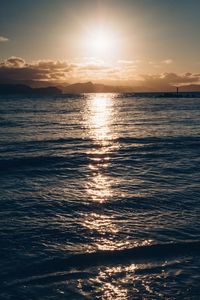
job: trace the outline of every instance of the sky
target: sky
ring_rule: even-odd
[[[160,86],[199,83],[200,77],[200,40],[199,36],[200,20],[199,16],[200,6],[200,1],[196,0],[82,0],[20,0],[16,1],[8,0],[0,0],[0,78],[9,78],[23,80],[36,80],[58,82],[73,82],[91,80],[95,82],[99,82],[129,85],[137,85],[144,84]]]

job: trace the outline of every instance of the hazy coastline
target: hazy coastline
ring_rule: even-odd
[[[145,91],[137,91],[137,89],[133,87],[129,87],[111,86],[90,83],[86,83],[78,83],[66,86],[65,87],[61,86],[48,86],[38,88],[23,84],[0,84],[0,95],[22,95],[29,96],[56,95],[79,94],[84,93],[88,94],[95,93],[124,93],[127,97],[131,96],[144,97],[168,97],[166,98],[175,97],[181,97],[179,98],[188,97],[195,98],[200,96],[200,86],[196,85],[197,86],[182,86],[178,92],[174,91],[153,91],[143,88],[145,87],[139,89]]]

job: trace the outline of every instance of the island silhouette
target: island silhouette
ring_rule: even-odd
[[[33,96],[42,95],[54,95],[69,94],[92,93],[125,93],[136,94],[137,96],[170,97],[200,97],[200,85],[186,85],[180,87],[177,94],[177,88],[173,87],[169,90],[154,90],[150,88],[141,86],[140,87],[122,86],[112,86],[103,84],[99,84],[90,82],[86,82],[84,83],[77,83],[64,85],[53,86],[55,85],[41,86],[46,83],[40,83],[41,87],[33,87],[27,84],[17,83],[6,83],[0,84],[0,95],[29,95]]]

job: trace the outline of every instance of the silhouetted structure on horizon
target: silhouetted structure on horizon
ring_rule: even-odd
[[[176,87],[177,98],[179,95],[179,87]]]

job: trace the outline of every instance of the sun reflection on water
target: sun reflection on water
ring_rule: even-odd
[[[112,162],[112,154],[118,146],[115,141],[115,137],[113,131],[113,124],[115,116],[114,109],[114,95],[110,94],[94,94],[89,96],[87,100],[84,119],[85,123],[86,134],[89,139],[92,139],[93,147],[87,152],[90,163],[88,165],[88,170],[89,174],[88,179],[85,185],[86,192],[88,196],[88,201],[96,202],[102,205],[107,202],[112,198],[114,193],[113,188],[113,179],[109,173],[109,168]],[[97,250],[116,249],[116,235],[118,229],[112,217],[106,214],[93,211],[86,215],[82,223],[84,227],[88,229],[90,232],[94,232],[94,248]]]
[[[87,98],[87,103],[85,113],[85,126],[88,137],[93,140],[93,147],[89,150],[88,155],[90,162],[89,166],[89,171],[91,175],[86,184],[86,191],[88,195],[90,200],[101,203],[108,201],[108,199],[112,197],[113,193],[111,179],[110,181],[108,169],[110,162],[110,153],[115,150],[116,144],[114,140],[113,129],[112,125],[114,117],[114,111],[113,107],[114,95],[110,94],[94,94]]]
[[[91,213],[85,221],[84,225],[91,230],[96,231],[101,231],[102,234],[111,233],[117,233],[118,231],[118,230],[112,221],[113,217],[110,217],[106,215],[94,213]]]
[[[113,97],[107,94],[95,94],[97,95],[93,96],[90,102],[90,112],[89,121],[90,133],[93,139],[100,141],[101,141],[102,144],[106,144],[104,142],[110,138],[111,138],[110,133],[110,129],[112,113],[112,105]]]
[[[94,174],[93,178],[87,184],[87,190],[88,194],[94,202],[95,201],[101,203],[105,202],[108,198],[112,196],[112,191],[111,189],[109,180],[105,177],[107,176],[100,174],[102,173],[96,173],[98,174]]]
[[[114,104],[115,100],[113,95],[105,94],[93,94],[88,97],[84,113],[84,132],[86,136],[92,144],[92,148],[88,150],[87,155],[89,162],[87,166],[87,180],[85,184],[85,189],[88,199],[89,204],[91,203],[92,210],[81,214],[80,221],[81,225],[86,233],[90,238],[90,242],[83,251],[87,252],[120,250],[126,248],[133,247],[133,242],[129,238],[122,234],[122,230],[117,214],[110,210],[106,209],[106,204],[115,202],[115,197],[119,195],[116,188],[119,184],[119,177],[113,175],[110,171],[113,167],[113,154],[118,150],[119,146],[115,129],[114,124],[116,124],[117,114]],[[86,291],[89,289],[94,292],[94,298],[102,299],[125,300],[129,299],[129,288],[126,287],[135,279],[137,267],[134,263],[129,265],[114,265],[99,267],[95,276],[91,277],[88,281],[80,280],[78,286],[83,292],[86,283]],[[133,286],[131,291],[138,295],[137,287]],[[135,241],[134,247],[137,246],[138,241]],[[144,244],[149,242],[144,240]],[[92,203],[96,203],[95,207]]]
[[[103,295],[102,299],[113,299],[118,300],[116,299],[123,300],[127,300],[128,298],[128,290],[126,287],[125,283],[127,274],[131,274],[134,275],[136,269],[136,265],[132,264],[131,265],[123,267],[119,266],[115,267],[107,267],[101,270],[100,271],[96,280],[100,282],[104,282],[106,283],[102,285],[101,290],[101,294]]]
[[[138,268],[138,266],[134,264],[129,264],[131,265],[124,266],[104,267],[100,268],[97,275],[89,279],[88,285],[92,288],[94,299],[98,299],[107,300],[107,299],[114,300],[125,300],[132,299],[132,296],[130,299],[130,287],[128,288],[130,282],[133,282],[136,277],[135,274]],[[132,294],[138,295],[139,290],[132,283],[131,288]],[[84,291],[84,282],[80,280],[79,283],[79,288]]]

